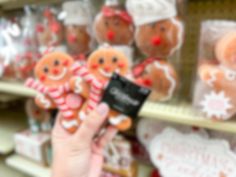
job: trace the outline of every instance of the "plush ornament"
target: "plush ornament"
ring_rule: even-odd
[[[62,44],[64,39],[64,30],[62,24],[57,20],[56,16],[52,11],[51,9],[47,8],[46,8],[43,13],[43,18],[42,22],[37,24],[36,29],[37,36],[38,42],[40,46],[39,51],[42,55],[43,54],[47,52],[49,48],[54,48],[58,51],[62,51],[64,52],[66,51],[66,47]]]
[[[28,117],[30,128],[33,133],[46,132],[50,131],[51,130],[50,119],[50,114],[49,112],[42,109],[38,107],[35,103],[33,99],[28,99],[25,106],[26,108],[26,112]]]
[[[134,40],[134,27],[133,22],[131,17],[127,12],[126,10],[121,7],[118,0],[114,1],[115,0],[106,0],[105,4],[102,8],[100,13],[96,16],[94,24],[94,30],[97,41],[100,45],[107,43],[115,47],[121,51],[129,58],[131,63],[132,63],[133,55],[133,50],[131,46]]]
[[[204,112],[208,118],[216,120],[226,120],[231,118],[236,112],[236,96],[235,92],[236,86],[234,81],[236,81],[236,70],[235,57],[236,51],[235,47],[236,43],[236,31],[226,33],[216,44],[215,47],[215,55],[217,60],[219,64],[202,64],[199,69],[199,74],[200,78],[207,86],[211,88],[211,92],[206,94],[204,98],[200,103],[202,107],[202,112]]]
[[[70,2],[65,2],[63,5],[63,10],[66,14],[66,18],[64,19],[65,31],[66,39],[69,50],[71,54],[77,56],[76,58],[81,59],[78,55],[87,55],[91,50],[93,46],[93,43],[91,35],[90,25],[91,19],[91,15],[88,10],[88,6],[85,2],[73,1],[68,1]]]
[[[89,112],[93,110],[98,104],[101,101],[103,93],[109,82],[114,72],[124,77],[128,77],[129,71],[129,62],[123,53],[116,50],[109,46],[105,46],[92,53],[89,57],[87,63],[87,69],[81,69],[81,66],[74,67],[74,72],[78,75],[82,76],[86,82],[90,85],[89,93],[87,93],[89,96],[87,100],[79,114],[81,119],[85,119]],[[109,114],[109,123],[116,127],[119,130],[124,131],[130,128],[132,124],[132,119],[127,116],[117,112],[118,111],[111,110]],[[71,84],[74,90],[78,90],[76,85],[80,85],[80,78],[74,78]],[[75,83],[79,82],[79,84]]]
[[[40,93],[36,98],[36,103],[41,107],[47,109],[54,108],[58,108],[63,118],[61,121],[62,126],[71,133],[76,131],[81,121],[78,117],[79,113],[84,101],[84,98],[89,96],[82,96],[82,90],[86,89],[86,84],[84,89],[80,87],[81,94],[75,94],[75,92],[70,86],[70,81],[74,75],[73,72],[74,59],[68,55],[60,52],[54,52],[44,56],[36,65],[35,70],[35,76],[37,80],[29,79],[26,81],[26,85],[36,90]]]
[[[166,101],[171,99],[178,86],[178,77],[175,68],[169,62],[165,61],[170,57],[181,47],[183,40],[183,26],[182,22],[178,19],[177,14],[175,0],[142,0],[138,1],[132,0],[128,0],[126,6],[127,4],[127,9],[133,18],[136,28],[135,37],[135,41],[140,51],[144,54],[149,58],[145,60],[136,66],[133,71],[134,75],[138,80],[139,83],[148,87],[152,89],[152,93],[150,96],[150,100],[155,101]]]

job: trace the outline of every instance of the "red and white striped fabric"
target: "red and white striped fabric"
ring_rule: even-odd
[[[86,111],[85,115],[86,114],[90,112],[90,111],[94,110],[101,100],[102,95],[104,87],[104,83],[101,82],[92,75],[84,65],[83,67],[80,63],[76,63],[73,67],[72,69],[75,75],[76,75],[84,79],[90,86],[90,94],[87,103],[88,103]]]
[[[38,81],[31,78],[27,80],[25,84],[26,86],[36,90],[37,91],[43,94],[46,94],[50,96],[53,100],[62,114],[64,118],[62,121],[62,126],[66,129],[75,129],[78,127],[77,116],[77,115],[75,116],[73,111],[68,105],[66,101],[66,94],[70,91],[70,87],[69,83],[67,83],[63,85],[56,88],[49,88],[43,85]]]

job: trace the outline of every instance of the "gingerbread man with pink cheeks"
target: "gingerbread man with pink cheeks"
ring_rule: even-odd
[[[204,64],[200,65],[199,72],[200,79],[209,86],[212,90],[211,94],[206,94],[203,101],[200,103],[203,108],[202,112],[203,110],[207,117],[216,120],[226,120],[232,117],[236,112],[236,80],[236,31],[232,32],[229,32],[222,37],[215,45],[215,55],[219,63],[220,64]]]
[[[88,59],[87,65],[88,69],[88,72],[92,74],[95,77],[96,81],[102,84],[102,88],[97,86],[90,87],[90,96],[87,102],[83,108],[82,114],[84,111],[85,113],[93,109],[94,109],[94,105],[100,101],[102,97],[103,93],[111,78],[114,72],[122,76],[127,77],[129,73],[129,62],[125,55],[123,53],[116,50],[111,47],[107,46],[104,46],[91,54]],[[129,117],[117,112],[118,111],[111,110],[109,116],[109,123],[116,127],[118,129],[122,131],[124,131],[130,128],[132,124],[132,119]]]
[[[36,90],[40,93],[36,98],[36,104],[40,107],[45,109],[49,109],[58,108],[60,112],[64,117],[61,121],[62,126],[70,133],[74,133],[77,129],[81,120],[78,118],[79,112],[84,102],[84,99],[88,97],[88,95],[83,95],[89,92],[85,89],[89,89],[86,84],[83,84],[82,79],[76,79],[76,87],[71,88],[71,81],[73,76],[76,76],[73,72],[74,61],[73,58],[66,54],[59,52],[52,52],[54,53],[46,54],[36,65],[35,70],[35,74],[36,80],[31,78],[26,81],[27,86]]]

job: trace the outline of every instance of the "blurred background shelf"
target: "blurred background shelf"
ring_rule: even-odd
[[[20,96],[33,97],[36,95],[36,91],[33,90],[26,87],[22,84],[18,83],[14,83],[2,81],[0,83],[0,92],[16,95]]]
[[[210,129],[223,131],[232,133],[236,133],[236,121],[232,120],[233,121],[218,122],[205,119],[197,111],[193,110],[193,109],[190,104],[186,103],[177,104],[175,105],[169,104],[155,103],[147,102],[143,107],[139,115],[142,117],[155,119],[160,120],[177,123],[181,124],[190,125],[206,128]],[[23,84],[15,83],[10,83],[2,81],[1,83],[0,81],[0,92],[10,94],[21,96],[29,97],[33,97],[35,96],[37,92],[22,85]]]
[[[191,107],[191,105],[186,103],[178,104],[176,105],[155,103],[147,102],[143,107],[139,115],[142,117],[155,119],[170,122],[200,127],[216,130],[223,131],[231,133],[236,133],[236,121],[234,120],[230,121],[220,122],[209,120],[206,119],[195,110]]]
[[[36,177],[50,177],[50,171],[51,171],[49,167],[44,167],[25,158],[16,154],[11,156],[6,159],[6,164],[9,166],[14,168],[15,169],[25,173],[26,174]],[[143,177],[150,176],[150,173],[152,169],[150,166],[142,165],[140,165],[139,168],[139,173],[138,177]]]
[[[1,110],[0,119],[0,141],[1,139],[0,147],[0,155],[3,154],[7,154],[13,151],[14,149],[14,144],[13,135],[18,131],[20,131],[26,128],[27,126],[27,120],[24,116],[24,113],[19,112],[15,110]]]
[[[8,166],[7,166],[5,162],[6,158],[5,156],[0,156],[0,176],[3,177],[29,177],[29,176],[23,173],[19,172],[19,171],[12,168]]]
[[[50,168],[41,166],[36,163],[18,155],[12,155],[6,159],[6,164],[11,167],[22,172],[31,176],[38,177],[50,177]]]

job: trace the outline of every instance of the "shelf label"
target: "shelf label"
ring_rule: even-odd
[[[169,128],[164,130],[162,134],[159,135],[154,138],[150,145],[150,153],[151,159],[154,164],[161,172],[162,176],[169,177],[236,177],[236,156],[230,149],[229,143],[225,141],[221,140],[210,140],[196,134],[183,134],[172,128]]]

